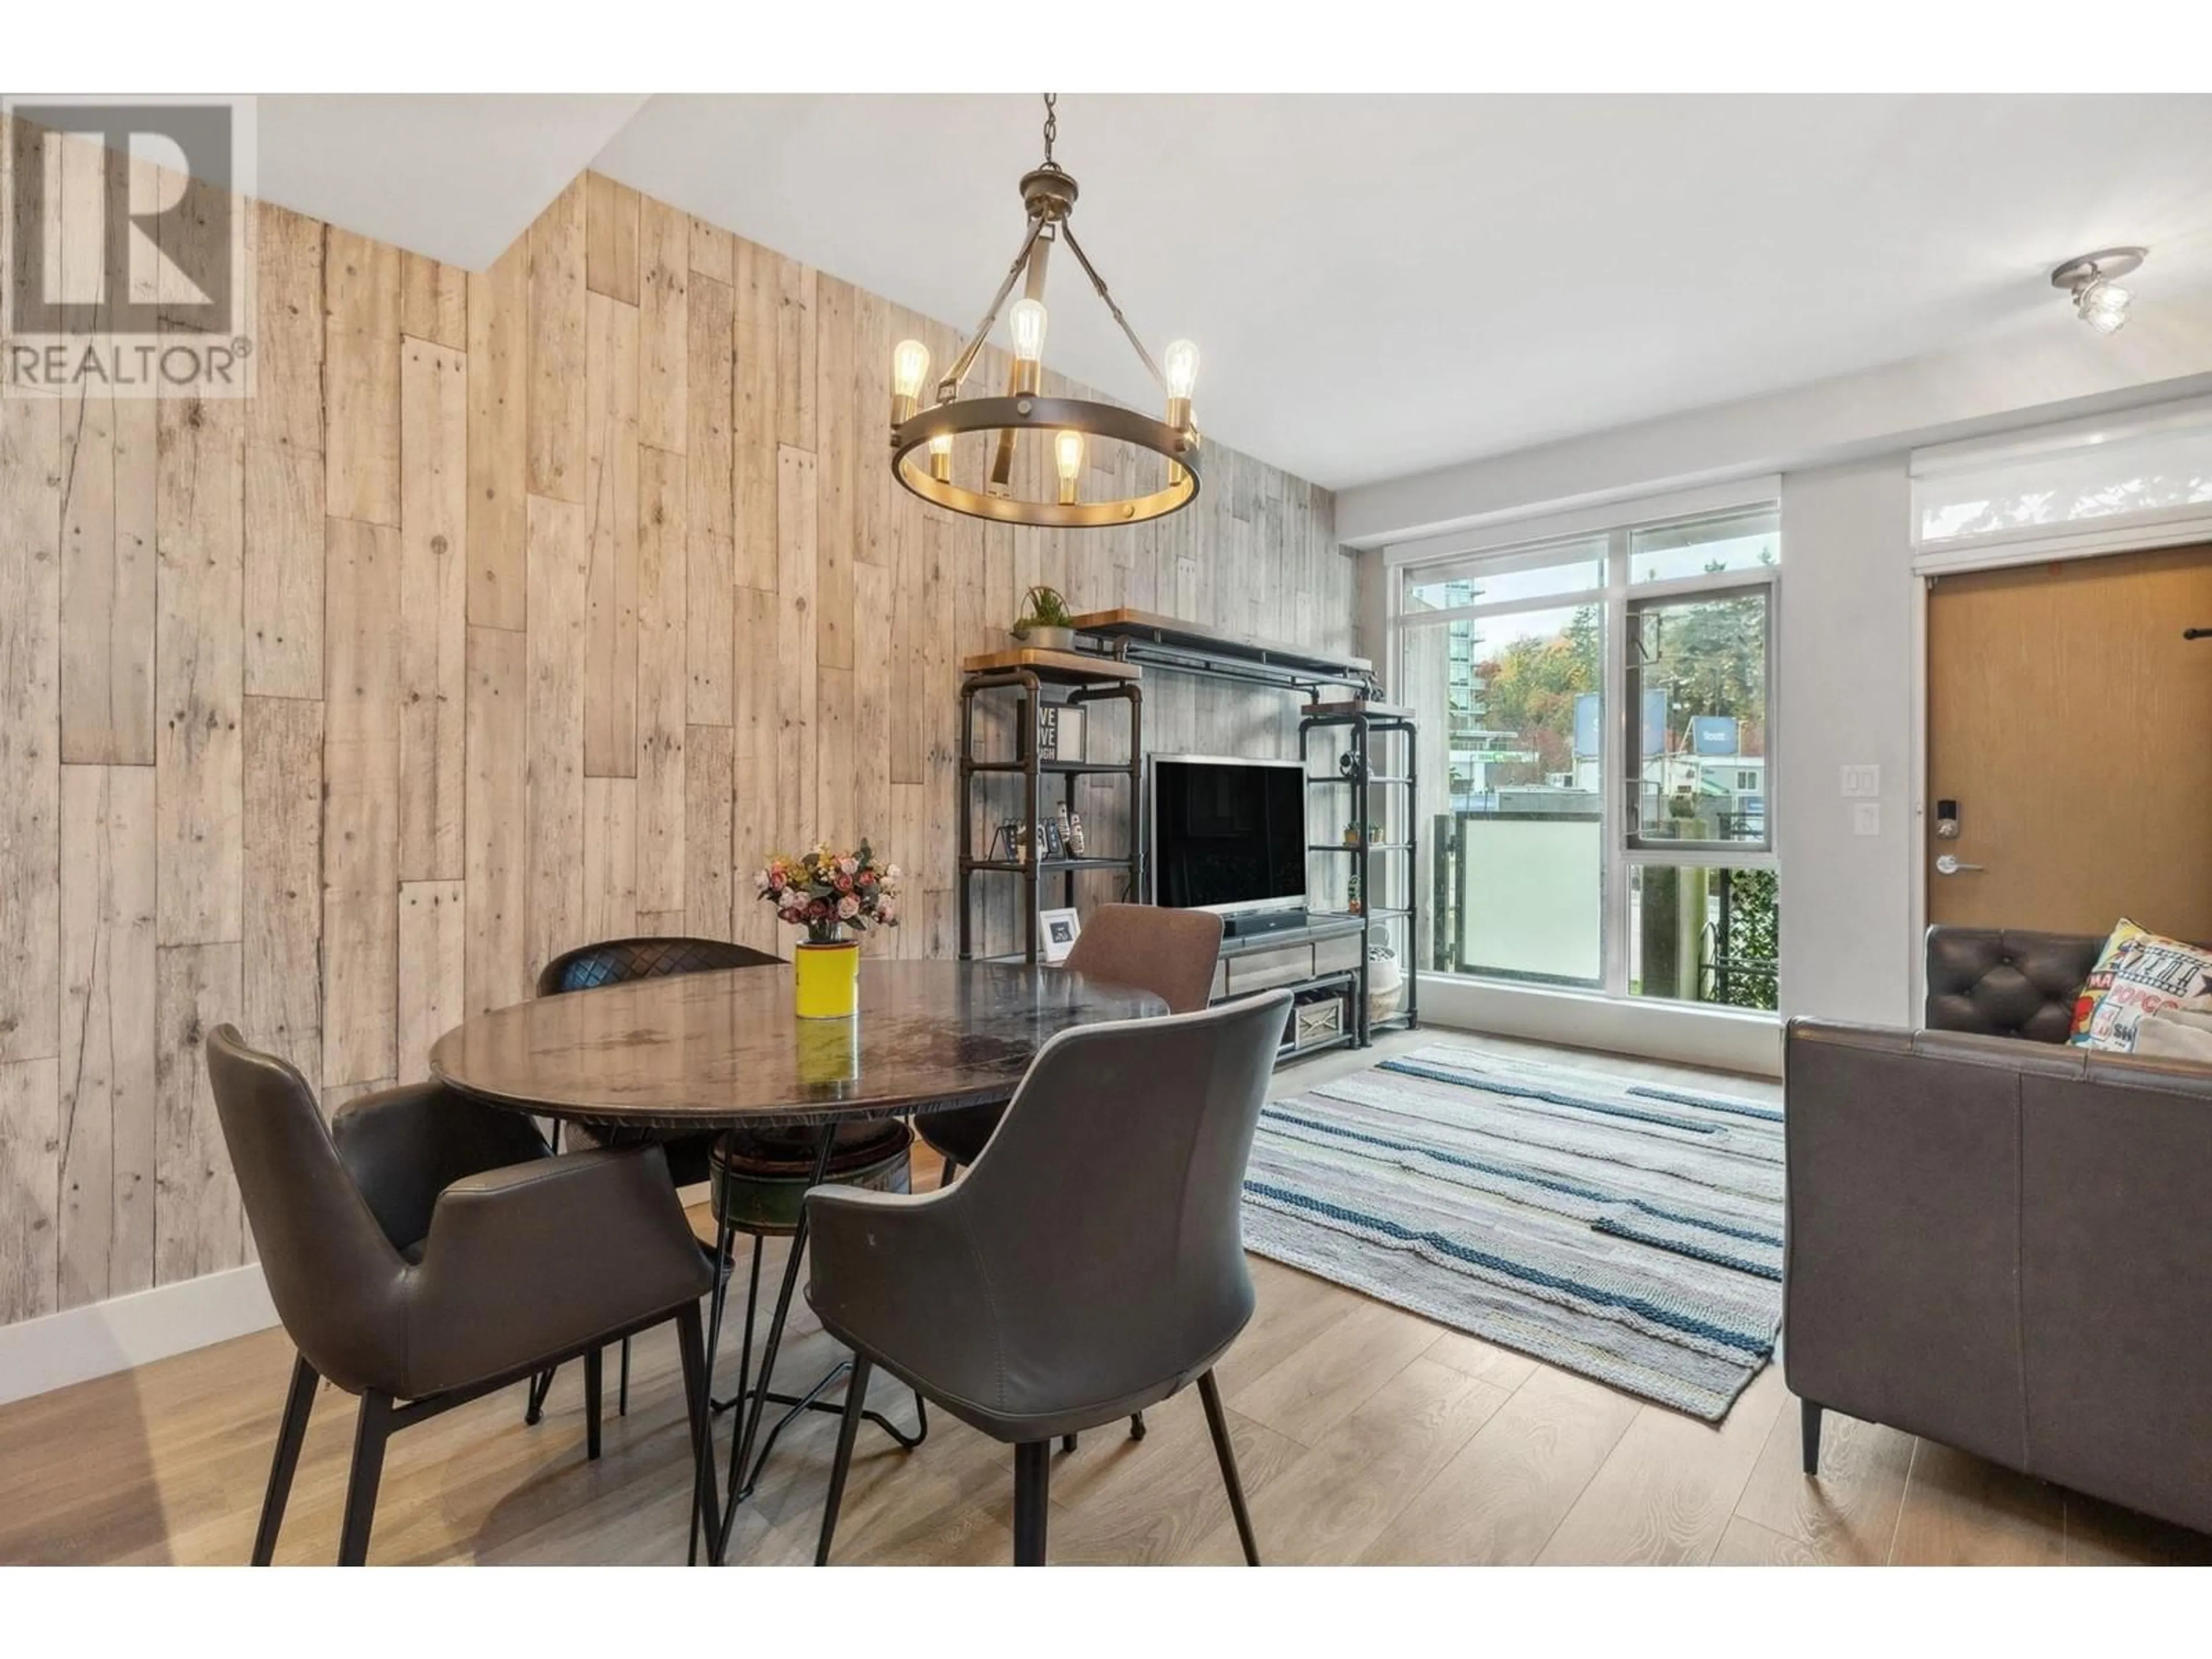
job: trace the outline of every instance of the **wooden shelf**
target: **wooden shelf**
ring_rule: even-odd
[[[1310,843],[1307,851],[1316,853],[1339,852],[1344,853],[1407,851],[1411,849],[1410,843],[1404,842],[1373,842],[1363,845],[1357,843]]]
[[[963,657],[959,666],[966,675],[1029,670],[1048,683],[1077,684],[1140,680],[1142,673],[1140,666],[1101,654],[1042,649],[1024,647]]]

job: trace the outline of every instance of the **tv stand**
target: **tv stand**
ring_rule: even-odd
[[[1060,904],[1073,907],[1075,872],[1098,870],[1122,875],[1125,898],[1140,901],[1147,894],[1142,775],[1146,737],[1138,680],[1146,670],[1280,690],[1302,696],[1297,753],[1307,769],[1310,860],[1345,860],[1346,909],[1262,912],[1227,918],[1212,999],[1215,1002],[1286,987],[1299,999],[1282,1056],[1346,1044],[1366,1047],[1378,1031],[1418,1026],[1415,938],[1419,927],[1416,720],[1411,709],[1383,704],[1372,665],[1364,659],[1224,635],[1170,617],[1121,609],[1074,617],[1075,649],[1053,652],[1028,647],[963,659],[963,714],[958,766],[957,915],[960,957],[975,955],[977,877],[1015,873],[1027,961],[1041,959],[1037,916],[1046,877],[1060,876]],[[994,771],[1021,775],[1028,848],[1038,848],[1047,777],[1121,776],[1130,783],[1127,842],[1117,854],[1012,860],[979,856],[972,784]],[[1024,692],[1033,720],[1042,684],[1067,685],[1071,702],[1125,700],[1130,710],[1127,757],[1109,761],[1039,759],[1033,732],[1021,732],[1012,758],[986,759],[976,753],[975,695],[1012,687]],[[1370,997],[1370,948],[1387,946],[1402,966],[1402,989],[1395,1006]]]
[[[1286,911],[1267,913],[1286,920],[1261,932],[1224,934],[1210,997],[1214,1006],[1277,989],[1290,989],[1296,1001],[1278,1060],[1361,1042],[1360,1000],[1364,994],[1364,930],[1360,918]]]

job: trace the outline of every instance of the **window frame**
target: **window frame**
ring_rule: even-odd
[[[1778,479],[1739,494],[1713,494],[1644,504],[1623,503],[1598,514],[1583,512],[1547,527],[1530,522],[1517,538],[1500,526],[1462,540],[1443,536],[1385,550],[1385,604],[1389,664],[1397,684],[1405,684],[1407,635],[1456,623],[1594,603],[1600,610],[1603,742],[1613,746],[1599,767],[1601,829],[1600,976],[1595,986],[1499,973],[1431,972],[1444,977],[1568,994],[1595,995],[1626,1004],[1704,1012],[1706,1005],[1630,993],[1629,921],[1632,871],[1638,866],[1779,870],[1777,819],[1784,743],[1780,721],[1777,648],[1783,562],[1637,582],[1630,578],[1634,534],[1672,524],[1764,510],[1779,513]],[[1650,604],[1726,596],[1754,588],[1765,591],[1765,805],[1762,842],[1645,841],[1631,823],[1627,753],[1637,740],[1639,712],[1628,707],[1628,642],[1632,612]],[[1408,588],[1427,582],[1528,569],[1553,556],[1565,562],[1602,538],[1601,581],[1591,587],[1552,595],[1408,613],[1403,606]]]

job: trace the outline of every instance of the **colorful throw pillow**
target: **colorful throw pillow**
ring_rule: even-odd
[[[2075,1045],[2113,1052],[2132,1052],[2138,1023],[2147,1014],[2212,992],[2212,951],[2149,932],[2124,918],[2110,936],[2078,999],[2069,1042]]]

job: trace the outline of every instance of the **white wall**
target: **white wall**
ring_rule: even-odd
[[[2101,338],[2074,321],[2061,301],[2047,329],[1750,399],[1341,492],[1337,498],[1339,537],[1364,548],[1359,591],[1370,608],[1378,602],[1389,547],[1545,514],[1779,472],[1784,553],[1777,646],[1780,696],[1776,809],[1782,877],[1781,997],[1785,1012],[1898,1025],[1913,1022],[1914,874],[1920,848],[1914,697],[1917,596],[1909,566],[1908,453],[1920,444],[2176,398],[2212,386],[2212,295],[2142,305],[2122,334]],[[1540,1035],[1516,1010],[1540,995],[1514,988],[1510,995],[1441,985],[1423,991],[1424,1012]],[[1838,774],[1844,763],[1881,768],[1880,832],[1857,836]],[[1710,1016],[1653,1011],[1679,1024]]]
[[[2212,391],[2212,293],[2139,302],[2125,330],[2105,337],[2081,325],[2054,291],[2048,325],[2002,338],[1747,398],[1339,491],[1336,525],[1340,542],[1359,548],[1406,541],[1474,524],[1812,465],[1826,466],[2036,422]]]
[[[1919,843],[1912,727],[1916,580],[1909,570],[1909,483],[1905,454],[1783,476],[1781,497],[1784,563],[1777,644],[1778,695],[1777,833],[1782,878],[1780,996],[1784,1012],[1888,1024],[1912,1024],[1912,872]],[[1841,795],[1840,768],[1847,764],[1880,767],[1880,835],[1863,837],[1853,831],[1853,802]]]

